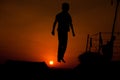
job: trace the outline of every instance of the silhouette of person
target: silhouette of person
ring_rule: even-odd
[[[62,11],[56,15],[55,21],[54,22],[52,31],[52,35],[55,35],[55,29],[57,22],[58,24],[58,29],[57,27],[58,35],[58,60],[57,58],[58,62],[62,62],[60,61],[65,62],[64,57],[63,59],[64,55],[65,51],[66,51],[68,39],[68,32],[70,31],[70,27],[72,31],[72,35],[75,36],[74,29],[73,28],[72,19],[69,13],[68,14],[69,8],[69,4],[67,3],[63,3],[62,6]]]

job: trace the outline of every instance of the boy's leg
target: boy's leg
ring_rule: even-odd
[[[58,62],[60,62],[62,58],[61,54],[62,52],[62,48],[60,43],[59,41],[58,50]]]
[[[62,58],[62,51],[63,53],[62,46],[62,36],[63,36],[61,32],[58,32],[58,62],[60,62]]]
[[[61,54],[63,62],[65,62],[64,59],[64,55],[67,47],[68,35],[69,34],[65,33],[62,39],[62,53]]]

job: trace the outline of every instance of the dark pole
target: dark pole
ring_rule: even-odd
[[[100,53],[100,50],[103,43],[101,32],[99,32],[99,44],[98,53]]]
[[[89,33],[88,35],[87,38],[86,49],[86,53],[88,49],[88,47],[89,37]]]
[[[109,45],[110,49],[109,52],[110,50],[109,54],[111,55],[108,55],[108,59],[109,57],[111,61],[112,60],[113,52],[113,48],[115,37],[114,38],[115,27],[117,15],[119,4],[120,0],[117,0],[117,5],[116,6],[114,19],[112,30],[111,39],[109,44],[111,45]]]
[[[115,13],[113,25],[112,30],[112,32],[111,39],[114,35],[115,25],[117,16],[118,8],[120,0],[117,0],[117,3]]]
[[[89,52],[91,52],[92,44],[92,38],[90,38],[90,41]]]

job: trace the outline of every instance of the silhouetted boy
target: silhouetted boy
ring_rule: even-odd
[[[58,62],[62,62],[61,61],[65,62],[63,58],[64,56],[64,54],[66,50],[68,38],[68,32],[71,30],[69,29],[71,26],[73,36],[75,36],[74,29],[73,30],[72,20],[70,14],[68,13],[69,9],[69,4],[67,3],[63,3],[62,6],[62,12],[61,12],[57,14],[54,22],[52,31],[52,35],[55,35],[55,30],[54,32],[55,28],[55,27],[58,21],[58,30],[57,28],[58,34],[58,38],[59,42],[58,49]]]

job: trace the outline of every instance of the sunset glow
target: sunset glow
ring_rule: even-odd
[[[27,61],[38,62],[42,62],[44,61],[49,67],[64,68],[72,68],[78,65],[79,64],[78,57],[80,55],[86,50],[87,35],[90,34],[90,35],[95,34],[99,32],[111,32],[112,28],[116,3],[111,6],[110,1],[112,0],[51,0],[1,0],[0,3],[0,55],[0,63],[5,63],[7,59],[8,60],[18,60]],[[72,18],[73,25],[76,37],[72,37],[72,33],[71,28],[69,33],[68,34],[68,39],[67,48],[64,57],[66,63],[61,62],[60,64],[57,60],[58,50],[58,34],[57,29],[58,25],[56,25],[55,33],[54,37],[51,33],[56,14],[57,14],[62,11],[61,10],[61,5],[63,2],[67,2],[70,4],[70,8],[69,12]],[[120,32],[120,5],[119,8],[116,23],[115,32]],[[120,56],[117,55],[117,58],[116,57],[113,59],[120,59]]]
[[[50,62],[49,60],[49,64],[52,65],[55,63],[51,60]]]

